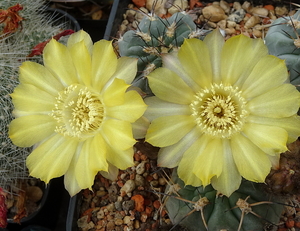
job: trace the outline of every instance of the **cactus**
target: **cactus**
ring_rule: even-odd
[[[199,187],[185,186],[182,180],[179,179],[175,169],[171,179],[176,186],[181,188],[176,193],[181,197],[179,198],[174,194],[167,199],[166,203],[166,207],[169,216],[174,225],[179,224],[190,231],[205,230],[212,230],[216,231],[223,230],[236,230],[240,231],[257,230],[264,230],[265,225],[269,223],[277,224],[284,206],[270,202],[268,197],[263,188],[263,184],[259,184],[244,180],[239,189],[232,194],[229,198],[223,195],[218,195],[216,190],[213,189],[211,185],[204,187]],[[171,187],[167,187],[166,192],[169,193]]]
[[[28,55],[34,46],[49,39],[54,35],[58,33],[63,29],[63,25],[52,26],[53,20],[52,16],[45,16],[45,8],[44,1],[40,0],[36,1],[26,0],[19,1],[14,0],[10,1],[1,1],[0,6],[1,12],[6,12],[11,6],[18,6],[18,20],[14,22],[14,26],[13,30],[9,30],[4,21],[0,25],[0,97],[1,101],[0,110],[0,124],[1,128],[0,141],[0,186],[6,191],[12,190],[19,185],[18,179],[28,178],[28,174],[26,169],[25,160],[30,151],[28,148],[21,148],[13,145],[8,136],[8,125],[13,118],[12,112],[13,106],[9,95],[18,83],[18,68],[22,62],[26,60]],[[42,60],[40,56],[36,56],[29,59],[39,62]]]
[[[184,12],[180,12],[173,14],[169,19],[164,19],[157,16],[145,16],[139,24],[136,31],[132,30],[126,32],[118,41],[119,52],[121,56],[138,57],[138,74],[132,84],[141,88],[146,94],[152,94],[147,84],[146,76],[156,68],[162,66],[161,54],[177,51],[182,44],[185,38],[191,38],[195,37],[199,38],[203,38],[208,31],[198,29],[190,16]]]
[[[279,18],[273,22],[265,38],[265,43],[269,49],[269,53],[278,57],[285,60],[287,67],[290,72],[290,82],[294,85],[296,85],[298,90],[300,90],[300,74],[300,36],[299,38],[300,32],[300,11],[299,11],[291,17],[285,17]]]

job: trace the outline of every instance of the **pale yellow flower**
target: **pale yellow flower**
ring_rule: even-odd
[[[146,136],[146,141],[155,146],[162,147],[159,152],[158,161],[159,166],[172,168],[178,166],[178,176],[188,185],[198,186],[210,184],[220,192],[228,196],[239,187],[242,177],[248,180],[263,183],[271,168],[278,165],[279,153],[287,150],[286,143],[296,140],[300,133],[300,120],[296,114],[300,103],[300,93],[290,84],[286,82],[288,74],[284,61],[276,57],[269,55],[266,47],[261,39],[251,39],[243,35],[236,36],[225,42],[219,31],[215,30],[202,41],[195,39],[189,39],[185,41],[177,55],[167,54],[163,57],[163,67],[156,70],[148,76],[150,87],[156,96],[145,99],[148,106],[145,116],[150,119],[151,123]]]
[[[116,168],[125,169],[133,165],[133,146],[135,142],[132,130],[132,123],[141,117],[147,107],[137,92],[128,90],[129,85],[135,76],[137,67],[137,59],[125,57],[117,59],[112,46],[111,42],[103,40],[93,44],[89,35],[85,31],[80,31],[71,35],[66,46],[52,39],[45,48],[43,56],[44,66],[33,62],[24,62],[20,68],[20,83],[11,95],[15,107],[14,114],[16,118],[10,123],[9,134],[14,144],[23,147],[29,147],[34,145],[34,149],[27,159],[27,166],[31,175],[41,179],[47,183],[53,178],[65,175],[65,186],[71,196],[75,195],[80,189],[91,188],[96,174],[100,170],[107,177],[112,177],[116,175]]]

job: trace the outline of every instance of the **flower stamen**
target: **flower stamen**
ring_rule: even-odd
[[[94,132],[98,130],[102,123],[104,115],[104,108],[101,101],[97,95],[92,93],[88,88],[78,85],[69,85],[64,91],[60,92],[56,98],[57,102],[51,114],[51,116],[59,123],[56,127],[55,132],[63,134],[64,136],[68,136],[82,138],[88,137],[94,134]]]
[[[197,124],[201,129],[205,133],[210,135],[224,138],[228,138],[235,133],[240,131],[242,129],[244,122],[244,117],[249,113],[245,110],[246,104],[246,100],[242,97],[240,92],[237,87],[235,88],[231,86],[225,86],[221,83],[222,84],[214,84],[208,89],[204,89],[199,92],[195,95],[195,98],[190,105],[193,115]]]

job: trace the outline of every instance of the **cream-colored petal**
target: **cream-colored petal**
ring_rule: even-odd
[[[269,159],[267,154],[260,149],[247,138],[240,134],[237,134],[231,137],[231,145],[233,157],[239,172],[240,172],[241,176],[250,181],[257,182],[264,182],[265,178],[271,170],[271,163]]]
[[[107,149],[107,158],[108,162],[115,166],[119,169],[124,170],[130,167],[134,166],[133,156],[134,152],[132,147],[126,150],[121,150],[117,148],[119,147],[109,146],[108,144]],[[107,174],[110,175],[112,174]]]
[[[220,29],[215,29],[204,38],[206,39],[203,40],[207,47],[208,47],[209,51],[210,60],[212,68],[213,82],[216,83],[220,83],[221,81],[221,72],[220,74],[221,68],[221,54],[223,46],[225,42],[224,38],[221,34],[219,30]]]
[[[47,92],[44,91],[37,87],[33,85],[25,84],[21,84],[16,87],[14,91],[11,95],[14,106],[18,111],[24,111],[31,114],[33,113],[36,114],[40,113],[41,114],[50,114],[53,109],[56,102],[55,97]]]
[[[117,66],[115,72],[112,77],[112,79],[116,78],[123,79],[127,84],[131,84],[136,75],[137,71],[137,63],[138,59],[136,58],[127,57],[123,56],[125,57],[121,57],[118,59]]]
[[[108,119],[103,122],[101,129],[101,133],[103,137],[108,144],[109,145],[115,147],[120,150],[126,150],[133,146],[136,142],[133,138],[132,129],[131,125],[129,122],[113,119]]]
[[[243,132],[248,138],[252,142],[266,153],[270,155],[275,155],[275,154],[287,151],[286,143],[288,138],[288,134],[287,131],[282,128],[275,126],[262,125],[254,123],[246,123],[243,127]]]
[[[274,56],[268,55],[262,58],[254,67],[249,76],[245,81],[241,89],[242,93],[245,98],[250,99],[264,93],[270,89],[275,88],[279,86],[287,80],[288,74],[286,66],[285,61],[278,58]]]
[[[119,169],[110,163],[108,161],[108,170],[107,172],[103,171],[100,171],[100,174],[104,177],[112,181],[115,181],[117,178],[119,171]]]
[[[92,55],[93,43],[91,38],[89,34],[82,30],[81,30],[77,32],[72,34],[69,38],[67,42],[67,44],[68,48],[72,47],[75,44],[79,42],[83,41],[85,45],[88,50],[89,54]]]
[[[14,119],[9,126],[9,136],[15,145],[22,147],[29,147],[43,140],[55,132],[54,131],[56,125],[56,121],[52,118],[47,115],[30,115]]]
[[[195,161],[196,164],[195,164],[193,169],[191,169],[196,176],[202,181],[204,187],[211,183],[211,178],[215,176],[219,177],[223,170],[224,162],[224,157],[223,159],[224,152],[223,148],[222,139],[216,138],[212,138],[211,136],[211,139],[207,142],[205,146],[201,151],[193,150],[189,150],[186,152],[195,151],[199,153],[199,154],[195,159],[190,161]]]
[[[112,41],[100,40],[94,44],[92,56],[92,84],[95,89],[99,91],[101,91],[105,85],[111,78],[114,73],[115,73],[117,66],[118,63],[117,58],[112,45]]]
[[[293,85],[289,84],[284,84],[252,99],[248,103],[247,107],[251,114],[259,116],[268,117],[278,118],[283,117],[288,117],[296,114],[299,108],[300,102],[300,94]]]
[[[230,197],[231,194],[238,189],[241,183],[242,178],[237,168],[233,158],[229,140],[228,139],[224,139],[222,140],[223,146],[223,167],[221,175],[218,177],[214,176],[211,180],[211,183],[214,189],[216,189],[218,192]]]
[[[26,61],[27,62],[23,62],[19,69],[20,73],[19,78],[21,84],[30,84],[36,86],[36,87],[53,95],[54,96],[56,96],[58,92],[64,89],[64,87],[62,83],[55,77],[50,73],[48,69],[44,67],[44,66],[34,62]]]
[[[255,123],[264,125],[268,125],[273,126],[280,127],[284,129],[288,132],[289,137],[287,142],[290,143],[294,142],[300,135],[300,117],[295,115],[290,117],[282,118],[273,118],[263,117],[250,115],[246,118],[248,123]]]
[[[133,123],[132,122],[132,127],[133,135],[134,139],[144,139],[146,135],[146,133],[149,127],[150,123],[150,121],[145,117],[143,116],[141,117]]]
[[[203,135],[197,139],[184,154],[181,159],[179,163],[178,170],[177,170],[179,178],[183,180],[186,185],[191,185],[196,187],[202,185],[203,183],[198,176],[195,175],[194,172],[198,167],[198,162],[197,164],[196,160],[198,157],[204,150],[208,144],[211,140],[211,136]]]
[[[34,177],[39,178],[47,183],[52,179],[64,175],[68,169],[73,156],[76,151],[78,143],[76,139],[67,138],[59,134],[56,134],[43,142],[27,157],[26,164],[29,170],[30,175]]]
[[[272,169],[277,169],[275,170],[279,169],[280,165],[279,166],[280,154],[282,153],[279,153],[273,156],[268,156],[272,166]]]
[[[243,83],[247,78],[251,72],[254,66],[259,62],[262,57],[267,55],[268,53],[267,47],[264,45],[263,40],[259,39],[251,39],[244,35],[239,35],[229,38],[225,43],[221,55],[221,72],[222,80],[223,84],[227,84],[234,85],[241,87]]]
[[[121,105],[112,107],[106,107],[106,114],[109,118],[110,117],[126,121],[131,122],[131,123],[135,121],[143,115],[147,107],[140,95],[135,91],[132,90],[125,93],[125,99],[123,103]]]
[[[179,165],[181,159],[184,154],[189,147],[197,141],[202,134],[201,133],[198,127],[195,127],[189,132],[180,140],[176,143],[174,144],[160,149],[158,155],[158,161],[157,159],[158,166],[163,167],[173,168]]]
[[[201,88],[198,85],[193,79],[189,77],[188,73],[184,70],[180,61],[178,58],[176,51],[171,53],[163,54],[162,57],[162,61],[163,67],[167,68],[167,69],[171,70],[177,74],[180,78],[184,80],[184,81],[194,92],[198,92]]]
[[[196,125],[191,115],[176,115],[172,116],[163,116],[156,119],[151,123],[147,132],[146,137],[146,141],[155,146],[161,147],[165,147],[176,143],[195,127]]]
[[[193,98],[194,94],[194,93],[191,88],[189,88],[187,84],[174,72],[166,68],[160,67],[162,68],[158,68],[149,74],[148,78],[150,87],[152,91],[157,97],[161,99],[172,103],[183,104],[190,104]]]
[[[103,102],[105,106],[110,107],[118,106],[123,104],[125,99],[125,92],[129,85],[128,85],[123,81],[125,80],[118,79],[114,79],[113,81],[108,88],[104,91],[103,96]]]
[[[78,161],[79,155],[82,148],[83,142],[79,142],[78,145],[73,157],[71,161],[68,169],[64,175],[64,182],[65,188],[69,193],[71,197],[74,196],[82,190],[83,188],[80,187],[75,176],[76,170],[76,164]]]
[[[65,87],[78,82],[76,70],[70,53],[67,47],[53,39],[44,47],[43,58],[45,67],[51,72],[51,74],[61,81],[61,82]]]
[[[205,43],[198,39],[195,38],[191,39],[185,39],[183,44],[180,49],[178,53],[178,57],[182,66],[189,77],[201,87],[201,88],[210,87],[212,82],[212,68],[209,50]]]
[[[91,86],[91,73],[92,67],[91,60],[91,56],[86,46],[84,41],[82,41],[75,44],[69,48],[70,53],[72,57],[73,62],[76,69],[77,74],[78,78],[78,82],[86,86]]]
[[[108,171],[108,164],[106,160],[106,143],[99,132],[95,137],[88,139],[84,142],[77,161],[75,171],[75,176],[78,183],[79,187],[93,189],[91,188],[94,183],[94,179],[96,174],[100,171]]]
[[[191,115],[191,110],[189,106],[190,105],[171,103],[160,99],[155,96],[151,97],[149,97],[145,99],[145,103],[149,106],[145,112],[144,116],[151,121],[161,116],[162,112],[164,116],[183,115]]]

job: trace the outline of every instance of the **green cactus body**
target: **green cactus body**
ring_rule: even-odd
[[[278,57],[285,60],[287,67],[290,72],[290,82],[295,85],[300,85],[300,36],[299,38],[300,32],[300,11],[299,11],[290,18],[286,17],[279,18],[273,22],[265,38],[265,42],[269,50],[270,54]],[[297,87],[299,91],[300,87]]]
[[[197,29],[197,28],[191,17],[183,12],[178,12],[167,19],[163,19],[157,16],[147,16],[142,19],[138,26],[138,30],[135,31],[131,30],[125,33],[122,38],[118,42],[120,56],[138,57],[138,74],[132,85],[138,86],[147,93],[152,93],[147,84],[145,77],[156,68],[162,66],[161,54],[177,51],[182,44],[185,38],[198,37],[204,37],[205,31]]]
[[[235,231],[239,230],[242,212],[236,205],[239,199],[246,200],[250,205],[257,202],[268,201],[268,197],[262,188],[262,184],[258,184],[244,180],[239,189],[232,194],[229,198],[223,195],[217,195],[217,191],[210,185],[203,187],[184,186],[183,181],[178,178],[176,171],[174,171],[172,177],[173,184],[178,184],[181,188],[178,193],[182,199],[195,202],[202,198],[207,198],[209,202],[203,208],[203,219],[201,216],[201,211],[196,211],[190,214],[189,213],[194,209],[193,204],[171,196],[166,200],[166,208],[169,216],[173,224],[179,224],[191,231],[202,231],[206,230],[217,231],[224,230],[231,231]],[[262,203],[264,204],[255,205],[251,206],[251,211],[262,217],[260,218],[246,211],[242,220],[240,230],[247,231],[259,231],[264,230],[265,225],[269,222],[276,224],[278,223],[283,207],[283,205]],[[169,187],[165,190],[168,194]],[[203,223],[204,218],[206,225]],[[176,194],[171,195],[176,196]],[[246,199],[249,195],[250,197]]]

